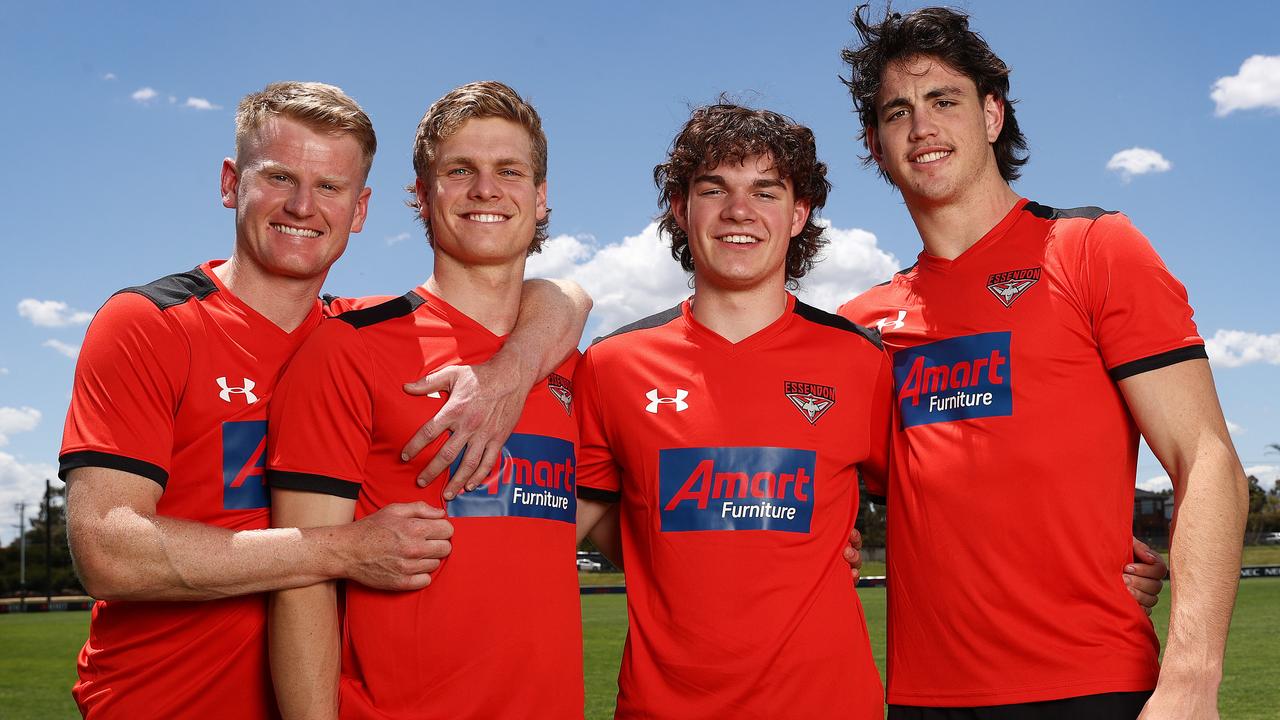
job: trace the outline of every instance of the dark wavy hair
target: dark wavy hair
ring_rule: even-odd
[[[840,55],[849,68],[849,78],[840,78],[848,88],[863,128],[859,139],[867,141],[867,128],[878,128],[875,100],[886,67],[896,61],[919,55],[937,58],[954,70],[968,77],[975,83],[979,97],[994,96],[1004,105],[1004,123],[1001,133],[992,145],[1000,173],[1007,183],[1016,180],[1029,158],[1027,142],[1017,123],[1013,101],[1009,96],[1009,69],[979,34],[969,29],[969,16],[959,11],[941,7],[926,7],[901,16],[886,6],[884,20],[877,24],[869,23],[870,6],[864,3],[854,11],[851,20],[861,40],[861,47],[844,49]],[[873,157],[869,154],[862,157],[864,164],[873,165]],[[894,181],[880,168],[879,173],[892,185]]]
[[[781,179],[790,179],[796,199],[809,201],[810,212],[805,226],[797,236],[791,238],[786,257],[787,286],[793,289],[814,264],[816,255],[828,241],[822,237],[823,229],[816,221],[819,212],[824,206],[831,186],[826,178],[827,166],[817,158],[814,134],[810,129],[781,114],[739,106],[722,96],[717,104],[697,108],[673,142],[666,161],[654,168],[654,179],[659,191],[659,226],[671,239],[671,254],[686,271],[694,272],[694,263],[687,234],[678,226],[671,205],[687,197],[691,181],[700,168],[716,168],[722,163],[740,163],[753,156],[768,155]]]

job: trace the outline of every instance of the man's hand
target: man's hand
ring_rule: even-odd
[[[1159,595],[1163,589],[1164,579],[1168,574],[1168,568],[1163,558],[1138,539],[1133,538],[1133,555],[1136,561],[1125,566],[1124,571],[1124,581],[1130,593],[1147,614],[1151,615],[1153,607],[1158,603]]]
[[[860,532],[855,528],[850,531],[849,541],[843,552],[843,556],[846,562],[850,565],[853,582],[856,585],[860,577],[860,570],[862,566],[862,559],[860,553],[862,546],[862,538]]]
[[[500,457],[503,445],[519,420],[527,395],[535,379],[511,357],[499,354],[480,365],[446,367],[404,387],[406,393],[417,395],[446,392],[449,397],[444,407],[428,422],[419,429],[402,450],[401,461],[409,462],[445,431],[451,432],[449,438],[417,478],[418,485],[424,487],[448,468],[462,454],[462,460],[443,491],[444,500],[451,500],[464,489],[473,490],[487,477]]]
[[[375,513],[350,524],[335,527],[335,531],[342,534],[335,546],[341,554],[347,568],[341,575],[372,588],[387,590],[410,590],[423,588],[430,583],[430,573],[439,568],[442,559],[450,553],[453,528],[442,510],[422,502],[388,505]]]

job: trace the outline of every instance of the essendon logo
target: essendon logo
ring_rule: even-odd
[[[547,386],[549,391],[563,406],[567,414],[571,415],[572,399],[572,384],[570,380],[556,373],[552,373],[547,379]]]
[[[1041,275],[1041,267],[994,273],[989,278],[987,286],[994,296],[1006,307],[1010,307],[1022,294],[1039,280]]]
[[[794,381],[784,381],[784,393],[810,424],[816,424],[817,420],[835,404],[835,389],[830,386]]]
[[[516,433],[509,437],[502,450],[501,460],[495,470],[474,490],[458,496],[448,503],[448,515],[455,517],[520,517],[544,519],[575,523],[576,507],[575,455],[572,441],[554,437]],[[461,461],[460,456],[450,469],[450,474],[456,471]]]
[[[269,507],[269,496],[265,480],[265,458],[267,421],[263,420],[222,422],[223,510],[259,509]]]
[[[665,449],[659,451],[659,497],[661,512],[661,532],[721,530],[766,530],[809,533],[815,497],[816,451],[770,447],[710,447]]]
[[[893,358],[895,385],[904,428],[932,423],[986,417],[1012,415],[1012,364],[1009,332],[993,332],[949,339],[897,351]]]

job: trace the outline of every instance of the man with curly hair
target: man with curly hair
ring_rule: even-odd
[[[804,304],[788,291],[810,268],[824,242],[816,219],[830,189],[810,130],[776,113],[723,103],[695,110],[654,175],[661,194],[662,227],[672,238],[672,254],[694,277],[694,295],[680,305],[627,326],[592,344],[579,365],[575,386],[581,445],[578,464],[579,535],[614,508],[620,512],[622,554],[626,561],[629,632],[619,679],[617,717],[882,718],[882,687],[873,662],[862,609],[841,556],[858,508],[858,474],[881,477],[885,473],[891,385],[889,367],[874,332]]]
[[[1245,507],[1245,478],[1226,429],[1186,292],[1126,216],[1097,208],[1056,209],[1022,198],[1010,187],[1028,158],[1009,94],[1008,69],[958,11],[931,7],[870,23],[861,7],[853,17],[862,44],[843,53],[870,161],[901,194],[925,246],[916,264],[840,308],[843,317],[877,327],[892,358],[896,414],[888,504],[889,569],[888,692],[891,719],[1213,717],[1238,572]],[[1152,625],[1130,601],[1115,572],[1133,561],[1129,536],[1139,431],[1172,477],[1177,507],[1170,563],[1178,572],[1162,669]],[[956,558],[980,558],[982,572]]]

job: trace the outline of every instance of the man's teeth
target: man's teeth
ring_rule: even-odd
[[[916,163],[926,163],[935,161],[945,157],[952,153],[949,151],[936,151],[927,153],[917,157],[914,161]]]
[[[277,231],[286,234],[300,237],[315,238],[320,236],[321,232],[314,230],[299,228],[295,228],[290,226],[279,224],[272,224],[271,227]]]
[[[729,235],[720,237],[721,241],[737,244],[748,244],[756,242],[756,239],[750,236],[744,235]]]
[[[474,221],[484,223],[495,223],[505,221],[505,216],[497,214],[472,214],[467,217]]]

